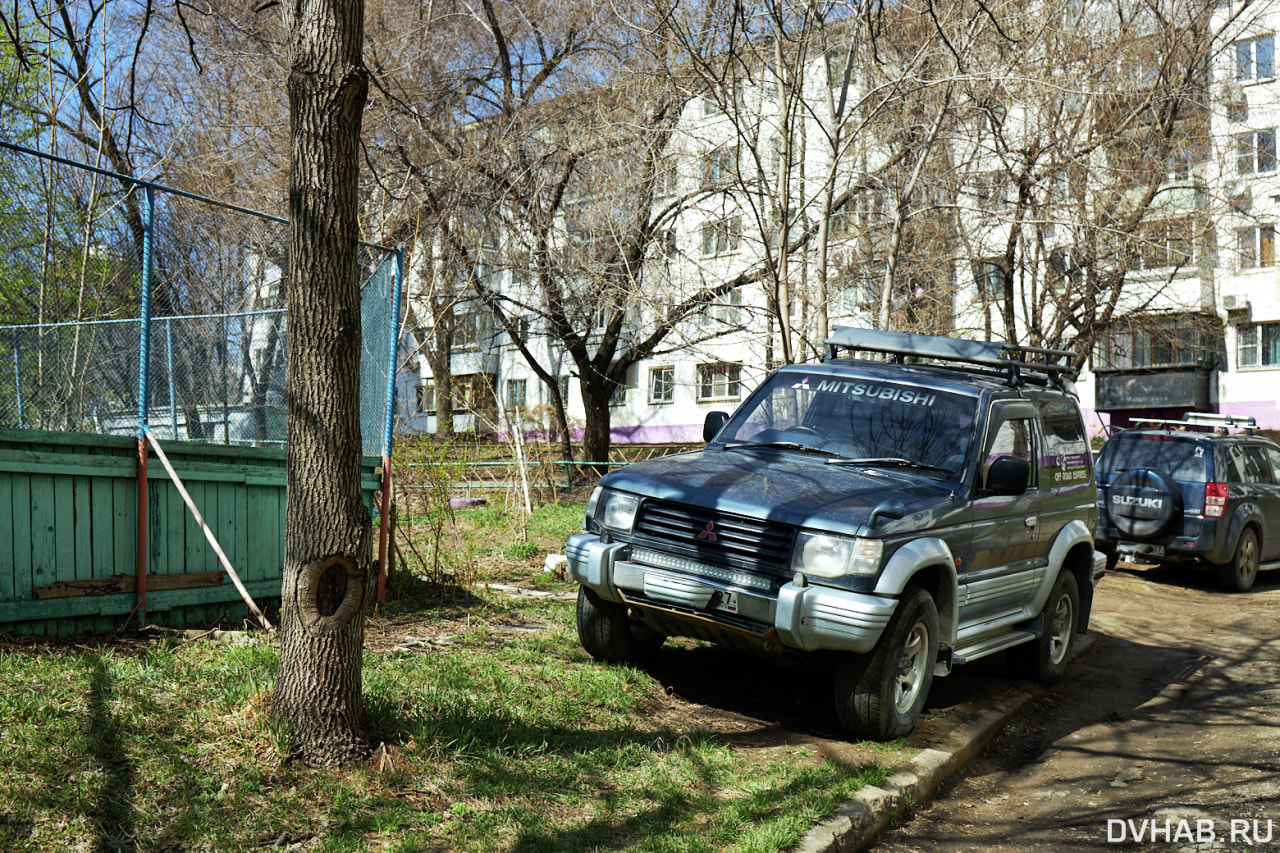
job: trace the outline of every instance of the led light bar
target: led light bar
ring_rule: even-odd
[[[740,571],[710,565],[685,558],[641,548],[632,548],[631,561],[659,568],[663,568],[692,573],[718,580],[731,585],[763,590],[769,590],[771,584],[768,579]]]

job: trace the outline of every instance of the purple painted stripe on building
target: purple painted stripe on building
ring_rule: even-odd
[[[1259,429],[1274,430],[1280,430],[1280,409],[1277,405],[1277,401],[1257,401],[1226,403],[1220,403],[1217,408],[1220,414],[1243,418],[1254,417]]]

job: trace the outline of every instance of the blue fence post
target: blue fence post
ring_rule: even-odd
[[[142,252],[139,358],[138,425],[137,435],[145,448],[145,434],[149,424],[148,412],[149,404],[149,355],[151,312],[152,269],[155,193],[151,186],[145,186],[145,191],[143,247]]]
[[[135,588],[138,601],[139,624],[145,624],[146,612],[146,581],[149,545],[147,515],[148,497],[147,459],[148,455],[147,434],[149,427],[149,355],[151,311],[152,264],[154,234],[155,190],[148,184],[145,188],[144,227],[142,253],[139,355],[137,500],[137,532],[135,545],[136,567]]]

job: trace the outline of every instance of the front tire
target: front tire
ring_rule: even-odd
[[[651,657],[664,642],[665,637],[644,625],[632,621],[628,616],[626,605],[606,600],[587,587],[579,587],[576,612],[576,620],[579,639],[583,648],[596,660],[607,663],[639,663]]]
[[[1042,611],[1042,632],[1038,639],[1009,650],[1010,662],[1017,675],[1050,684],[1060,679],[1065,672],[1077,631],[1080,610],[1078,585],[1074,576],[1064,569],[1059,576]]]
[[[1260,559],[1258,537],[1253,527],[1246,527],[1242,532],[1234,555],[1231,561],[1218,567],[1217,574],[1219,584],[1229,592],[1246,592],[1252,588],[1256,580]]]
[[[911,731],[924,705],[932,682],[937,655],[939,634],[937,609],[933,599],[922,589],[913,587],[905,591],[874,649],[866,655],[849,655],[841,660],[836,672],[835,694],[838,716],[842,725],[855,735],[875,740],[889,740],[903,736]]]

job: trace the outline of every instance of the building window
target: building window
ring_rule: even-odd
[[[978,267],[975,279],[975,289],[979,295],[985,294],[990,297],[1001,297],[1005,292],[1006,274],[1003,257],[985,258],[978,262]]]
[[[492,342],[493,326],[493,316],[485,312],[469,312],[456,318],[456,322],[453,338],[454,349],[472,349],[489,346]]]
[[[625,383],[619,383],[612,392],[608,403],[609,407],[621,407],[627,405],[627,392],[628,388]]]
[[[462,374],[453,378],[454,400],[463,408],[475,411],[485,411],[494,409],[496,405],[495,393],[497,376],[493,374]]]
[[[1108,371],[1215,364],[1219,358],[1221,339],[1221,326],[1216,317],[1211,318],[1200,315],[1183,315],[1177,317],[1143,318],[1130,327],[1114,329],[1098,341],[1094,354],[1094,370]]]
[[[675,375],[674,366],[663,366],[651,368],[649,375],[648,403],[652,405],[670,404],[674,401]]]
[[[1274,77],[1274,43],[1272,34],[1253,39],[1238,42],[1234,45],[1236,62],[1236,80],[1243,82],[1269,79]]]
[[[1142,226],[1139,259],[1142,269],[1150,269],[1183,266],[1191,261],[1193,255],[1192,246],[1193,221],[1186,219],[1177,219],[1147,223]]]
[[[828,84],[832,89],[843,87],[847,79],[848,56],[850,52],[848,48],[827,50],[825,57],[827,68]]]
[[[738,399],[740,395],[740,364],[720,362],[718,363],[697,365],[697,401],[701,402],[717,400]]]
[[[715,303],[708,306],[707,313],[710,319],[732,326],[740,325],[742,321],[742,312],[743,298],[741,289],[734,289],[725,294]]]
[[[973,190],[977,206],[981,210],[987,212],[1002,212],[1008,209],[1007,185],[1005,176],[997,171],[976,175]]]
[[[701,230],[701,250],[703,256],[711,256],[736,251],[739,247],[741,236],[741,217],[736,215],[703,223]]]
[[[1280,366],[1280,323],[1260,323],[1239,326],[1237,334],[1237,353],[1238,367],[1269,367]]]
[[[738,145],[724,145],[713,150],[704,155],[702,163],[702,170],[703,186],[707,187],[720,186],[731,183],[736,179],[738,166]]]
[[[1269,129],[1245,132],[1235,136],[1237,156],[1237,172],[1242,175],[1274,171],[1276,167],[1276,136],[1274,127]]]
[[[567,408],[569,404],[570,384],[570,377],[566,375],[557,377],[555,383],[559,391],[561,400],[565,407]],[[553,396],[549,390],[547,393],[548,404],[553,403]]]
[[[436,390],[434,385],[415,386],[415,398],[416,412],[428,415],[434,415],[436,410]]]
[[[664,198],[676,195],[678,191],[678,172],[676,160],[671,157],[662,157],[655,160],[654,193],[654,198]]]
[[[506,380],[506,408],[511,409],[525,407],[527,404],[527,379],[510,379]]]
[[[1275,226],[1269,224],[1236,231],[1236,240],[1240,271],[1275,266]]]

